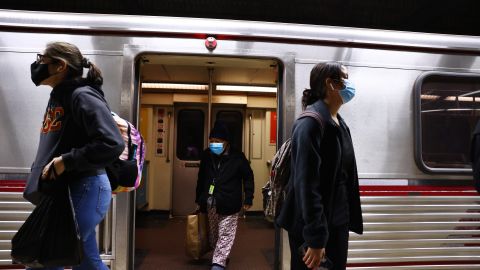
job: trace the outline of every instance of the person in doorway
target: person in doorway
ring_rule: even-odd
[[[291,168],[290,178],[287,187],[287,195],[277,220],[278,225],[288,230],[291,253],[291,270],[314,269],[320,266],[325,266],[329,269],[341,270],[346,268],[348,246],[349,230],[360,234],[363,233],[363,222],[360,202],[358,178],[354,151],[349,129],[338,110],[355,96],[355,88],[348,78],[347,68],[339,63],[332,62],[317,64],[312,70],[310,76],[310,89],[306,89],[303,93],[302,101],[303,109],[320,114],[324,124],[320,125],[313,117],[303,117],[294,122],[292,137]]]
[[[81,264],[73,267],[74,270],[109,269],[102,263],[97,246],[95,228],[104,217],[109,207],[111,199],[111,187],[104,167],[116,160],[125,148],[124,141],[107,105],[101,87],[103,80],[100,70],[96,66],[83,56],[75,45],[64,42],[54,42],[48,44],[42,54],[38,54],[36,60],[31,65],[31,79],[36,86],[43,85],[52,87],[41,130],[39,146],[24,193],[24,198],[37,205],[45,194],[41,187],[47,183],[65,184],[69,186],[74,210],[83,244],[84,255]],[[82,77],[84,69],[89,69],[86,77]],[[50,269],[63,269],[63,267],[47,268]]]
[[[239,214],[242,208],[246,211],[252,206],[254,190],[254,178],[252,170],[244,154],[230,145],[229,131],[224,123],[220,121],[216,121],[209,135],[209,147],[204,151],[201,159],[196,190],[196,202],[200,211],[204,213],[208,213],[208,218],[210,231],[209,236],[210,244],[213,249],[212,270],[216,270],[225,269],[230,252],[234,242],[238,222]]]

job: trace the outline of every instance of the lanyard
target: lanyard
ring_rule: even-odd
[[[212,155],[211,157],[212,161],[212,165],[214,170],[215,177],[212,179],[212,183],[210,184],[208,193],[209,195],[213,195],[215,187],[216,178],[218,178],[219,177],[220,169],[222,161],[221,157],[218,159],[220,159],[217,165],[215,162],[215,160]]]
[[[213,156],[211,156],[213,169],[214,169],[215,178],[214,179],[219,177],[220,171],[221,173],[220,167],[221,169],[222,157],[219,157],[219,160],[217,165]]]

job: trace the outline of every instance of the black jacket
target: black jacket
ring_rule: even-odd
[[[101,89],[94,89],[82,81],[66,81],[56,86],[51,92],[40,133],[39,147],[24,191],[24,198],[37,205],[42,196],[40,184],[40,178],[43,168],[55,157],[62,155],[65,166],[65,171],[61,178],[72,181],[81,177],[90,176],[105,173],[105,166],[116,160],[125,148],[125,144],[103,96]]]
[[[249,164],[243,153],[232,148],[229,149],[229,153],[218,156],[214,154],[207,148],[202,154],[198,176],[196,191],[196,198],[195,202],[200,205],[200,210],[206,213],[209,188],[215,178],[215,186],[213,194],[216,205],[216,213],[224,215],[230,215],[239,212],[243,204],[252,205],[254,190],[254,176]],[[215,166],[220,163],[219,169],[215,169]],[[244,201],[241,199],[244,193]]]
[[[308,246],[314,248],[324,248],[328,240],[328,229],[332,213],[335,190],[335,183],[341,175],[341,146],[338,131],[327,107],[323,101],[319,100],[306,109],[313,110],[321,114],[324,120],[324,129],[322,133],[321,127],[315,119],[310,117],[300,118],[294,123],[292,137],[291,175],[287,187],[287,196],[277,219],[278,225],[303,238]],[[359,234],[363,233],[363,225],[360,201],[358,177],[355,162],[353,166],[348,168],[350,177],[347,184],[349,201],[349,229]],[[338,116],[339,120],[344,123],[342,118]]]

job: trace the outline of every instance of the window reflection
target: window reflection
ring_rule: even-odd
[[[178,125],[177,132],[177,158],[181,160],[200,160],[200,155],[204,147],[204,113],[200,110],[196,110],[188,109],[179,111],[177,125]]]
[[[431,168],[471,168],[470,161],[470,145],[471,135],[480,116],[480,77],[460,77],[441,75],[433,75],[424,79],[421,88],[421,103],[422,157],[425,164]]]

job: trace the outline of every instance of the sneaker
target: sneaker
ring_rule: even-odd
[[[226,269],[222,266],[217,264],[213,264],[211,268],[211,270],[223,270]]]

